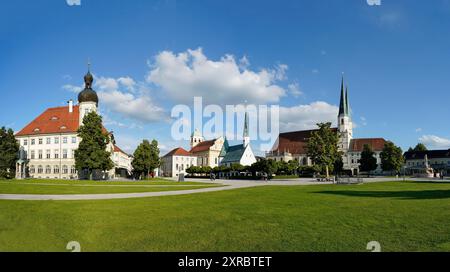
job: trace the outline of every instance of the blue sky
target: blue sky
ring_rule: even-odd
[[[219,104],[236,103],[279,104],[282,109],[280,119],[282,131],[308,128],[318,121],[333,120],[338,102],[341,72],[345,72],[356,129],[355,137],[383,137],[393,141],[405,149],[421,140],[431,148],[450,148],[450,127],[446,125],[450,112],[448,104],[450,97],[450,0],[383,0],[380,6],[369,6],[365,0],[338,1],[334,0],[251,1],[149,0],[81,0],[81,5],[67,5],[66,0],[2,1],[0,13],[0,125],[19,130],[48,107],[64,105],[69,98],[75,99],[86,70],[86,61],[90,58],[106,126],[115,132],[119,144],[130,152],[142,138],[155,138],[161,142],[162,153],[176,146],[187,147],[189,143],[171,140],[168,116],[173,105],[189,102],[187,97],[203,94],[206,102]],[[184,73],[189,68],[192,75]],[[230,82],[240,82],[230,87]]]

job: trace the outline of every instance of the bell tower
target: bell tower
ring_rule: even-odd
[[[248,112],[246,112],[245,115],[244,131],[243,134],[243,145],[245,149],[250,143],[249,128],[249,119]]]
[[[195,129],[191,136],[191,141],[190,143],[191,149],[198,145],[200,143],[204,141],[204,139],[202,135],[198,129]]]
[[[84,77],[85,86],[84,90],[80,92],[78,96],[79,108],[79,122],[80,126],[82,125],[84,116],[89,113],[92,112],[97,112],[98,104],[98,98],[97,94],[92,88],[93,81],[94,79],[91,73],[90,72],[90,63],[88,63],[88,71],[86,75]]]
[[[338,118],[339,145],[339,150],[345,153],[347,153],[350,147],[350,143],[353,137],[353,126],[351,118],[350,109],[348,99],[348,87],[345,87],[344,80],[344,76],[342,76],[341,89],[340,102]],[[345,159],[344,162],[345,164]]]

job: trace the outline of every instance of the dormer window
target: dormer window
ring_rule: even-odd
[[[63,130],[67,129],[67,127],[65,126],[61,126],[60,129]]]
[[[41,130],[39,128],[35,128],[34,131],[35,132],[39,132]]]
[[[55,121],[59,119],[57,116],[54,116],[50,119],[53,121]]]

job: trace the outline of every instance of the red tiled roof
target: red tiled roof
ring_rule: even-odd
[[[16,134],[16,136],[24,136],[35,135],[48,134],[71,133],[77,133],[79,126],[79,106],[74,104],[72,113],[69,112],[69,106],[49,108],[45,111]],[[105,127],[101,127],[104,133],[109,133]]]
[[[209,150],[211,146],[213,146],[216,140],[215,139],[213,140],[205,141],[200,143],[194,147],[190,150],[190,153],[196,153],[205,151]]]
[[[279,134],[278,145],[275,145],[272,151],[277,152],[288,152],[294,154],[307,154],[307,144],[309,139],[314,131],[319,131],[317,130],[304,130],[306,131],[301,131],[282,133]],[[332,128],[333,131],[337,132],[337,128]]]
[[[120,148],[116,145],[114,145],[114,152],[120,152],[129,156],[129,154],[125,152]]]
[[[176,148],[165,155],[164,157],[171,156],[175,156],[173,155],[180,156],[191,156],[193,155],[184,149],[180,147],[178,148]]]
[[[73,106],[73,111],[71,114],[69,111],[69,106],[50,108],[45,111],[15,135],[17,136],[21,136],[43,134],[66,133],[72,133],[77,131],[79,127],[79,106]]]
[[[353,152],[362,152],[364,147],[364,145],[369,145],[370,148],[371,146],[372,151],[382,151],[386,142],[386,140],[382,138],[363,138],[359,139],[352,139],[350,143],[350,151]]]

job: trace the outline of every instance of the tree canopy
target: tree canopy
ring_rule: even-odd
[[[162,164],[159,155],[160,151],[158,147],[158,143],[155,139],[151,143],[147,140],[143,140],[143,141],[137,148],[134,153],[134,157],[132,163],[135,174],[142,178],[143,176],[147,176],[151,173]]]
[[[261,172],[267,173],[269,180],[278,170],[278,166],[279,166],[277,162],[273,160],[269,159],[263,159],[259,161],[258,161],[250,166],[249,169],[252,173]]]
[[[6,179],[14,178],[16,169],[16,162],[18,158],[19,146],[18,142],[15,138],[14,133],[12,129],[7,129],[3,126],[0,130],[0,178],[8,178]]]
[[[360,164],[359,169],[360,167],[360,171],[365,172],[367,172],[370,176],[370,172],[376,170],[378,166],[377,164],[377,160],[374,155],[376,155],[375,154],[372,149],[369,145],[364,145],[363,150],[361,154],[361,158],[359,162]]]
[[[329,171],[333,171],[337,161],[341,160],[342,153],[338,149],[338,145],[339,139],[338,134],[331,129],[331,122],[327,123],[320,123],[316,125],[320,128],[316,131],[312,132],[312,135],[307,144],[307,154],[311,159],[315,165],[317,165],[321,172],[326,172],[327,176]]]
[[[110,141],[109,135],[103,131],[102,121],[102,117],[95,112],[91,112],[84,116],[83,123],[78,130],[78,134],[81,140],[77,150],[75,150],[75,166],[79,173],[87,172],[90,177],[94,170],[106,171],[111,169],[115,166],[111,158],[111,153],[107,151],[107,147]]]
[[[408,152],[419,152],[428,151],[427,147],[423,144],[422,143],[418,143],[413,149],[411,146],[408,150]]]
[[[402,149],[394,144],[394,143],[390,141],[386,143],[380,155],[381,159],[381,166],[384,171],[400,172],[398,171],[400,171],[402,166],[403,166],[404,160]]]

